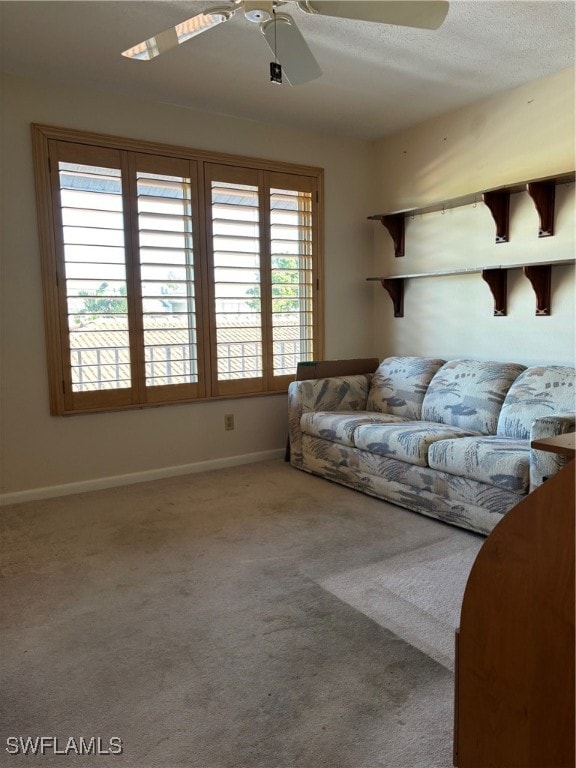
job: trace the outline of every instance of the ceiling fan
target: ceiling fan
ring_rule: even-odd
[[[199,12],[180,23],[122,52],[123,56],[138,60],[149,60],[232,18],[237,11],[241,9],[246,19],[258,25],[276,60],[270,64],[270,80],[282,83],[282,69],[290,85],[298,85],[318,78],[323,73],[291,15],[283,11],[289,3],[294,3],[299,10],[308,14],[427,29],[437,29],[445,20],[449,4],[446,0],[230,0]]]

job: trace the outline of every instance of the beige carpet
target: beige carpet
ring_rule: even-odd
[[[452,671],[454,670],[454,631],[459,625],[460,609],[468,575],[483,541],[480,537],[472,537],[463,531],[444,541],[361,568],[334,576],[321,582],[322,586]]]
[[[11,507],[2,510],[2,607],[0,764],[8,766],[118,766],[134,768],[447,768],[451,765],[453,676],[450,671],[451,631],[472,554],[481,538],[297,471],[279,460]],[[70,739],[122,738],[123,754],[91,756],[7,754],[7,737],[57,736],[60,749]]]

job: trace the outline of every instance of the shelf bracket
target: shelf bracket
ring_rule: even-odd
[[[536,295],[536,316],[549,316],[551,313],[551,265],[542,265],[524,266],[523,270],[524,274],[529,280]]]
[[[404,297],[404,279],[398,278],[400,279],[382,279],[381,283],[390,296],[392,300],[394,308],[394,317],[399,318],[404,316],[404,307],[403,303]]]
[[[498,190],[483,193],[483,200],[491,212],[496,225],[496,244],[509,242],[509,220],[510,194],[510,190]]]
[[[389,215],[377,215],[367,217],[373,220],[379,220],[387,229],[394,243],[394,253],[395,257],[403,257],[405,249],[404,247],[405,239],[405,219],[403,214],[393,214]]]
[[[494,317],[507,316],[507,269],[496,268],[494,269],[484,269],[481,273],[482,277],[488,285],[493,296],[494,300]]]
[[[556,184],[552,181],[542,181],[538,182],[529,182],[527,186],[528,192],[534,203],[538,213],[540,222],[538,234],[538,237],[548,237],[554,235],[554,217]]]

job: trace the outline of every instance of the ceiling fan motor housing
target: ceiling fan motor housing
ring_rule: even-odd
[[[254,23],[261,23],[272,19],[274,3],[273,0],[245,0],[243,3],[243,8],[245,16],[248,20]]]

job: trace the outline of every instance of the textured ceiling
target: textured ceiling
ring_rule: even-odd
[[[74,83],[218,113],[345,136],[373,139],[574,65],[575,35],[575,2],[504,0],[452,0],[446,21],[438,31],[428,31],[308,15],[293,6],[290,10],[324,72],[319,80],[295,87],[270,83],[268,70],[271,54],[257,27],[237,13],[234,18],[150,62],[134,61],[120,56],[121,51],[215,3],[170,1],[28,2],[10,0],[0,3],[1,66],[4,71]]]

